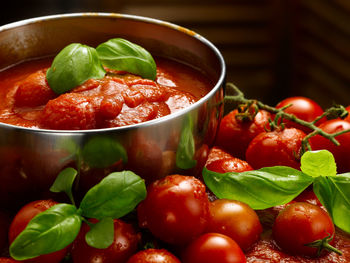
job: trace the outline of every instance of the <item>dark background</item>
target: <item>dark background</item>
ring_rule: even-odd
[[[103,0],[99,1],[85,0],[9,0],[0,9],[0,25],[23,19],[53,14],[90,11],[99,12],[113,12],[140,15],[161,19],[187,27],[201,34],[215,44],[224,55],[228,70],[227,80],[233,82],[245,92],[248,97],[261,99],[267,103],[274,104],[286,96],[301,95],[316,99],[323,107],[329,107],[333,102],[350,105],[350,26],[350,1],[342,0],[303,0],[201,0]]]

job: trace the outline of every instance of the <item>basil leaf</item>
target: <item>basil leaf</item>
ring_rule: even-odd
[[[108,167],[113,164],[122,159],[125,164],[127,161],[127,154],[124,148],[119,142],[114,139],[106,137],[95,137],[88,141],[85,145],[82,152],[83,159],[90,167],[97,168],[103,168]]]
[[[80,205],[80,209],[82,210],[82,215],[87,217],[100,219],[106,217],[119,218],[127,214],[133,210],[139,202],[146,198],[146,188],[144,180],[137,175],[130,171],[114,172],[103,179],[102,179],[100,183],[96,185],[87,192]]]
[[[153,58],[149,52],[142,47],[138,45],[121,38],[115,38],[101,44],[96,48],[99,58],[103,62],[101,63],[111,69],[132,73],[148,79],[155,80],[156,78],[156,64]]]
[[[182,129],[178,146],[176,153],[176,166],[181,169],[188,169],[192,168],[196,165],[197,161],[193,159],[195,154],[195,144],[193,134],[193,122],[191,117],[189,116],[188,115],[184,122]]]
[[[106,73],[98,57],[96,50],[91,47],[76,43],[74,43],[67,46],[55,57],[51,66],[48,70],[46,76],[49,86],[55,93],[60,94],[64,93],[82,84],[87,80],[93,78],[99,79],[104,77]]]
[[[64,170],[60,172],[52,186],[51,185],[50,191],[55,193],[64,192],[66,193],[74,205],[74,201],[72,193],[72,187],[75,179],[77,175],[77,171],[73,168],[69,167],[64,169]]]
[[[91,224],[90,227],[90,231],[86,233],[85,239],[87,244],[92,247],[100,249],[104,249],[107,248],[113,243],[114,239],[114,222],[112,218],[106,217],[101,220],[95,224]]]
[[[349,222],[350,214],[350,172],[345,174],[340,174],[336,176],[328,177],[320,177],[315,180],[313,187],[314,191],[316,195],[320,201],[326,208],[328,212],[332,218],[335,225],[344,231],[350,234],[350,226]]]
[[[301,158],[301,170],[306,174],[313,177],[324,176],[335,176],[336,174],[336,165],[335,160],[333,156],[329,151],[325,150],[321,150],[319,151],[309,151],[304,153]]]
[[[75,206],[67,204],[58,204],[37,215],[30,221],[25,229],[19,234],[10,247],[10,253],[13,258],[17,260],[23,260],[33,258],[37,256],[54,252],[63,249],[74,241],[80,230],[82,219],[78,214]]]
[[[222,174],[214,172],[204,168],[203,173],[203,178],[206,184],[213,193],[219,198],[224,198],[241,201],[249,205],[254,209],[264,209],[287,203],[292,200],[313,182],[313,178],[293,168],[281,166],[276,166],[274,167],[267,167],[257,170],[238,173],[234,173],[234,172]]]

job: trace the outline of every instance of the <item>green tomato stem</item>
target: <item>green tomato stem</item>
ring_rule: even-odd
[[[265,104],[259,101],[245,98],[243,92],[238,89],[235,85],[231,83],[227,83],[226,88],[234,91],[235,95],[225,95],[225,101],[234,102],[232,101],[242,104],[250,105],[255,104],[260,109],[265,110],[276,115],[274,123],[278,123],[278,119],[285,119],[290,120],[296,123],[308,128],[312,130],[302,141],[302,147],[303,151],[311,150],[311,147],[309,143],[310,138],[316,135],[320,135],[326,138],[339,147],[340,144],[335,137],[345,133],[350,132],[350,129],[335,133],[330,134],[324,131],[315,125],[318,121],[324,117],[329,116],[333,118],[339,117],[344,118],[347,116],[347,112],[343,106],[335,106],[328,109],[320,116],[313,121],[309,122],[302,120],[298,118],[293,114],[289,114],[284,111],[289,105],[285,107],[281,108],[276,108]]]
[[[328,235],[328,236],[322,239],[311,242],[312,243],[305,244],[305,246],[317,248],[317,256],[320,256],[323,249],[324,249],[330,252],[333,252],[339,255],[342,255],[342,252],[333,246],[328,243],[331,242],[334,237],[334,235],[332,236]]]

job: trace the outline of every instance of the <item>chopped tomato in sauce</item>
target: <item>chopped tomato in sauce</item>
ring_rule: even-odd
[[[157,58],[157,79],[154,81],[123,72],[109,71],[104,78],[99,80],[91,79],[67,93],[57,95],[51,90],[46,79],[46,71],[50,66],[51,60],[47,59],[25,62],[0,73],[0,122],[27,127],[61,130],[79,130],[118,127],[140,123],[171,114],[194,103],[206,94],[212,87],[213,83],[202,73],[190,67],[177,62],[162,58]]]

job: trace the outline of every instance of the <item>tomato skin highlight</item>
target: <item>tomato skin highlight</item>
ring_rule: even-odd
[[[259,169],[263,167],[267,167],[280,165],[287,166],[297,169],[301,168],[300,167],[300,158],[301,144],[302,140],[306,135],[303,131],[293,128],[284,128],[286,129],[267,132],[261,133],[252,140],[247,149],[246,154],[246,159],[249,164],[255,169]]]
[[[260,133],[264,132],[268,125],[268,121],[272,114],[260,109],[252,121],[246,120],[237,120],[238,109],[232,111],[223,118],[220,124],[216,140],[215,145],[221,148],[229,153],[233,156],[241,159],[245,159],[245,152],[248,145],[252,139]]]
[[[332,221],[329,215],[320,207],[309,203],[299,202],[291,204],[281,211],[275,220],[272,231],[273,231],[273,236],[276,243],[282,250],[293,255],[302,255],[311,257],[315,257],[317,254],[317,248],[306,246],[304,245],[326,237],[334,235],[335,229]]]
[[[210,217],[208,225],[208,232],[219,233],[223,234],[233,239],[239,246],[243,251],[247,251],[259,238],[263,230],[258,217],[255,211],[246,204],[239,201],[233,200],[223,199],[219,199],[214,201],[210,205]]]
[[[183,245],[189,242],[204,232],[206,227],[209,213],[209,202],[205,186],[202,182],[191,176],[171,175],[154,182],[148,187],[146,199],[140,203],[137,209],[138,211],[139,226],[148,228],[154,236],[167,243]]]
[[[292,105],[284,110],[285,113],[291,114],[304,121],[311,122],[324,113],[323,108],[314,101],[312,99],[300,96],[290,97],[283,100],[276,105],[276,108],[281,108],[286,106],[292,103]],[[285,123],[286,127],[293,127],[301,130],[308,134],[311,130],[306,127],[289,120],[283,120],[283,123]],[[328,120],[324,117],[316,123],[319,125]]]
[[[127,262],[128,263],[181,263],[180,260],[171,253],[168,251],[164,249],[148,249],[140,251],[132,256]]]
[[[72,258],[74,263],[92,263],[96,262],[103,263],[111,263],[118,262],[123,263],[127,261],[129,257],[135,253],[140,239],[139,236],[131,225],[124,222],[118,219],[114,219],[114,241],[108,248],[104,249],[99,249],[91,247],[86,243],[85,238],[86,233],[89,231],[90,227],[85,223],[83,224],[80,232],[73,244],[72,251]],[[96,223],[98,221],[92,218],[91,221]]]
[[[208,233],[203,235],[202,235],[195,240],[189,244],[184,253],[184,256],[182,262],[185,263],[243,263],[247,262],[245,256],[241,249],[235,241],[229,237],[218,233]]]
[[[350,149],[350,131],[341,135],[334,137],[340,144],[338,147],[329,140],[325,138],[320,135],[312,136],[309,141],[311,146],[312,150],[318,150],[325,149],[331,152],[335,159],[337,166],[337,173],[350,172],[350,159],[349,155]],[[349,129],[350,129],[350,122],[343,120],[338,119],[334,119],[326,122],[319,126],[319,128],[328,133],[334,133]]]
[[[15,239],[25,228],[31,219],[38,214],[50,208],[59,203],[52,200],[38,200],[27,204],[20,209],[12,221],[9,230],[9,243],[12,243]],[[68,252],[68,248],[67,247],[63,249],[49,254],[39,256],[35,258],[22,261],[20,262],[37,263],[48,263],[46,262],[55,263],[59,263],[65,257]]]
[[[209,163],[206,167],[209,170],[220,173],[235,172],[241,172],[250,171],[254,169],[245,161],[234,157],[230,158],[219,159]]]

